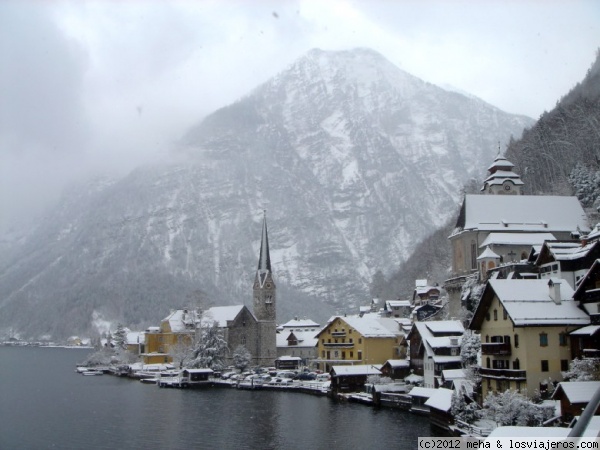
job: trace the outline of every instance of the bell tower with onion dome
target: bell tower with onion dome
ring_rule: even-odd
[[[481,189],[482,193],[494,195],[522,195],[522,188],[524,184],[519,175],[513,172],[514,164],[501,155],[499,150],[499,152],[493,163],[488,168],[489,175],[485,180]]]

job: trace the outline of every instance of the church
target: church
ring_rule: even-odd
[[[476,276],[484,280],[487,271],[502,264],[519,262],[527,259],[532,248],[540,248],[545,241],[566,240],[575,238],[590,231],[584,210],[576,197],[570,196],[523,195],[523,181],[513,170],[514,165],[500,154],[488,169],[489,173],[483,184],[480,195],[465,195],[453,233],[449,237],[452,248],[452,268],[453,278],[446,281],[444,287],[450,295],[451,309],[460,303],[460,291],[467,277]]]
[[[243,346],[251,353],[253,366],[273,366],[277,357],[276,344],[276,287],[271,267],[266,216],[265,212],[263,219],[258,265],[253,285],[253,312],[244,305],[222,306],[209,308],[200,314],[196,310],[187,309],[174,311],[161,321],[160,327],[150,327],[145,332],[145,351],[142,355],[144,363],[172,362],[172,357],[169,353],[171,346],[176,344],[184,336],[192,336],[197,328],[203,324],[216,324],[221,330],[229,350],[226,360],[230,365],[233,353],[238,346]]]

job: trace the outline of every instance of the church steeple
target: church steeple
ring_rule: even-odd
[[[266,218],[266,210],[264,211],[261,244],[257,271],[262,284],[264,284],[266,274],[271,273],[271,264],[269,251],[268,236]]]
[[[254,314],[259,321],[270,321],[275,322],[276,318],[276,289],[271,268],[266,217],[266,211],[264,211],[260,250],[259,255],[258,265],[253,288],[253,298]]]

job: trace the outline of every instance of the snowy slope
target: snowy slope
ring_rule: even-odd
[[[96,183],[72,191],[25,243],[19,244],[0,266],[0,331],[11,323],[18,331],[57,334],[89,331],[93,314],[130,323],[157,321],[169,309],[200,301],[206,304],[251,303],[251,285],[257,259],[262,211],[267,208],[272,262],[279,289],[280,317],[283,322],[295,314],[320,314],[318,304],[326,303],[344,312],[368,299],[368,286],[375,271],[391,272],[409,255],[415,244],[457,212],[462,183],[473,177],[481,177],[497,151],[497,142],[519,134],[532,120],[507,114],[481,101],[438,88],[402,71],[371,50],[359,49],[342,52],[312,51],[277,76],[258,87],[245,98],[210,115],[183,137],[176,163],[140,168],[120,180]]]

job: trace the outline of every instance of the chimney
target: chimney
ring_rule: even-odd
[[[561,280],[559,279],[553,278],[555,279],[550,279],[548,283],[549,289],[549,294],[550,298],[554,301],[555,304],[560,305],[561,303],[561,294],[560,290]]]

